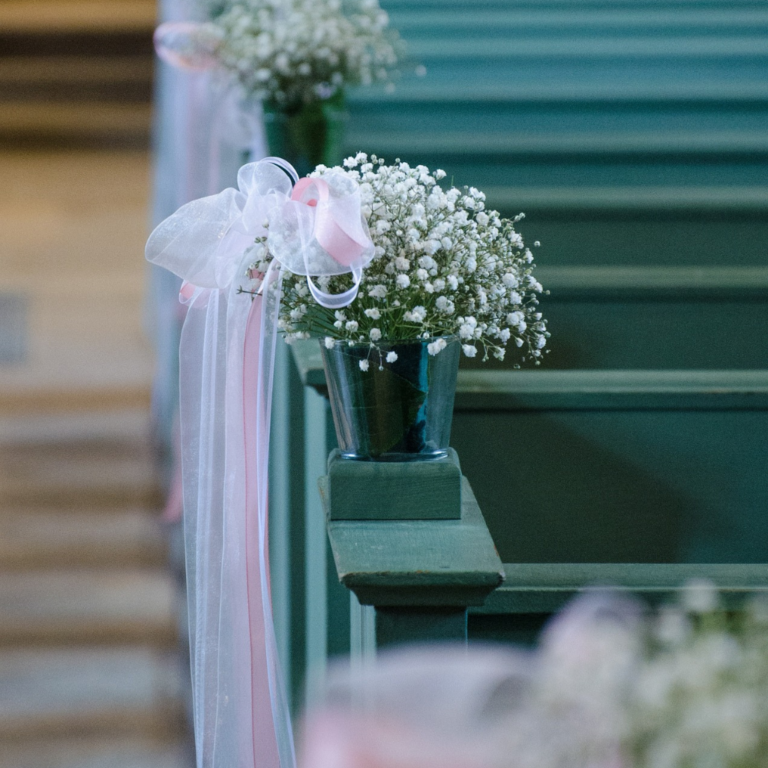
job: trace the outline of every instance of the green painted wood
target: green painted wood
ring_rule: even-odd
[[[328,617],[327,624],[327,648],[330,657],[345,655],[350,653],[351,631],[351,620],[349,596],[349,591],[339,582],[330,541],[326,533],[325,537],[326,555],[326,588]],[[326,421],[326,443],[320,452],[327,458],[337,448],[337,444],[330,405],[326,403],[325,417]],[[314,477],[315,482],[314,491],[316,498],[320,498],[319,488],[317,484],[318,477]],[[325,516],[325,507],[323,511]]]
[[[304,454],[305,542],[304,562],[306,655],[305,662],[305,679],[306,703],[312,703],[320,696],[324,685],[328,656],[328,629],[327,554],[324,510],[315,489],[315,478],[325,472],[325,454],[321,452],[326,443],[326,401],[312,389],[304,389],[304,412],[305,434]]]
[[[459,370],[455,410],[478,410],[589,409],[605,410],[631,408],[637,410],[649,409],[664,410],[714,408],[741,409],[764,408],[768,400],[768,372],[761,370],[529,370],[512,371],[495,370],[492,363],[481,367]],[[327,388],[317,340],[309,340],[292,345],[292,351],[304,384],[327,396]]]
[[[528,242],[540,240],[540,278],[552,292],[542,303],[553,334],[547,365],[565,370],[510,371],[460,370],[453,440],[501,553],[517,580],[491,601],[517,600],[518,612],[472,612],[469,618],[470,638],[533,639],[556,602],[600,574],[657,598],[690,566],[697,574],[701,564],[762,563],[768,561],[768,487],[765,456],[768,403],[764,257],[768,248],[765,123],[768,119],[768,7],[761,1],[673,0],[385,0],[384,5],[429,72],[424,79],[405,77],[392,95],[375,88],[350,93],[347,152],[362,150],[445,168],[456,183],[483,187],[490,205],[508,215],[527,211],[520,228]],[[326,392],[316,341],[292,349],[305,385]],[[357,637],[372,633],[370,610],[359,606],[353,622]],[[376,550],[359,549],[361,573]],[[367,577],[385,583],[392,575],[382,570]]]
[[[404,520],[461,519],[461,472],[456,452],[451,450],[448,458],[429,461],[399,462],[366,462],[344,459],[337,450],[330,454],[328,462],[328,514],[330,520]]]
[[[764,448],[768,427],[768,409],[756,407],[752,409],[603,409],[519,410],[504,413],[476,410],[455,413],[453,443],[463,456],[463,471],[473,484],[500,555],[507,562],[633,562],[768,563],[768,457]]]
[[[684,411],[761,412],[768,408],[768,371],[667,371],[635,370],[513,371],[468,370],[459,372],[454,414],[477,412],[493,413],[570,411],[589,412],[620,410],[643,412],[656,411],[667,413]],[[464,452],[459,451],[463,465],[466,460]]]
[[[455,607],[482,603],[486,595],[501,583],[502,574],[501,563],[469,484],[464,480],[462,520],[364,521],[328,521],[328,531],[340,583],[355,593],[362,605],[420,607]],[[319,482],[327,510],[327,477]]]
[[[400,644],[440,642],[467,642],[467,608],[435,608],[425,609],[377,607],[375,614],[375,627],[377,648]]]
[[[289,352],[288,380],[290,403],[287,431],[276,439],[289,439],[289,466],[288,470],[290,498],[290,519],[288,527],[289,540],[290,586],[290,680],[289,696],[292,710],[297,714],[303,705],[306,670],[306,597],[305,582],[306,574],[304,566],[306,550],[304,461],[305,450],[304,409],[305,394],[304,387]]]
[[[471,608],[472,614],[533,614],[554,613],[576,595],[608,587],[631,593],[652,604],[674,600],[690,579],[707,579],[717,586],[724,606],[737,605],[748,595],[768,593],[768,564],[742,564],[610,563],[512,564],[506,563],[504,584],[488,597],[483,606]]]
[[[674,299],[748,301],[766,302],[768,298],[768,269],[764,266],[706,266],[702,267],[668,266],[593,266],[589,267],[544,267],[539,269],[537,276],[553,294],[562,299],[591,301],[617,299],[626,301],[633,300],[653,301]]]
[[[366,661],[374,658],[376,650],[376,629],[375,610],[373,606],[362,606],[354,593],[349,591],[350,615],[350,659],[352,665],[363,666]]]
[[[292,342],[291,349],[293,359],[302,382],[306,386],[311,387],[322,394],[327,396],[327,386],[319,342],[316,338],[302,341]]]
[[[510,216],[524,209],[529,217],[520,227],[528,240],[542,240],[541,264],[763,265],[768,241],[765,128],[768,111],[767,15],[765,5],[692,0],[688,2],[435,2],[384,2],[414,54],[429,68],[426,78],[405,77],[392,94],[365,88],[351,94],[347,151],[364,150],[444,168],[456,183],[475,185],[487,192],[489,205]],[[601,365],[575,354],[572,365]]]
[[[536,642],[542,629],[554,614],[577,596],[609,586],[637,597],[649,606],[678,601],[680,592],[689,579],[705,578],[713,582],[719,590],[721,604],[727,608],[738,608],[749,596],[765,595],[768,590],[768,564],[686,564],[604,563],[520,564],[505,564],[506,577],[504,586],[490,595],[483,606],[470,608],[468,631],[470,641],[501,642],[531,645]]]
[[[291,513],[290,462],[291,448],[290,439],[284,439],[289,433],[293,392],[289,385],[290,361],[286,348],[278,348],[275,355],[274,384],[277,391],[284,393],[283,397],[275,398],[273,402],[271,425],[269,475],[269,550],[270,580],[273,614],[278,653],[283,671],[286,689],[292,691],[292,667],[293,655],[291,651],[292,617],[291,580],[292,576],[291,557]]]
[[[540,264],[553,268],[617,266],[622,267],[691,267],[712,266],[716,268],[760,267],[765,264],[766,244],[768,240],[768,217],[758,211],[727,214],[715,207],[687,213],[671,214],[668,210],[594,211],[586,215],[576,210],[548,214],[546,220],[534,211],[519,227],[527,242],[538,240],[543,244],[536,255]]]

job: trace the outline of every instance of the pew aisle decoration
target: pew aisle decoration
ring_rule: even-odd
[[[640,602],[607,591],[578,598],[548,625],[536,650],[479,646],[469,649],[424,647],[385,653],[361,671],[338,670],[329,680],[327,703],[307,717],[302,768],[369,765],[380,768],[760,768],[768,763],[768,602],[756,597],[740,611],[724,610],[712,585],[702,581],[684,588],[682,601],[649,614]]]
[[[332,165],[340,162],[345,120],[344,97],[347,87],[382,82],[390,85],[402,50],[402,44],[396,32],[389,28],[388,15],[380,8],[378,0],[248,0],[235,5],[217,18],[210,26],[221,39],[216,54],[221,64],[237,81],[248,96],[263,103],[266,129],[271,152],[290,160],[303,175],[321,163]]]
[[[321,163],[332,165],[340,162],[345,121],[345,91],[351,86],[384,83],[391,88],[404,52],[404,46],[396,31],[390,28],[388,15],[380,8],[378,0],[242,0],[222,5],[209,23],[161,27],[156,38],[161,56],[175,55],[175,62],[181,66],[215,68],[226,74],[244,98],[244,104],[262,105],[270,153],[286,158],[304,175]],[[423,75],[424,67],[416,67],[416,72]]]
[[[385,397],[361,404],[374,421],[397,413],[395,432],[378,429],[373,447],[385,455],[436,454],[442,445],[404,440],[403,423],[420,438],[429,437],[432,360],[451,360],[451,350],[471,355],[488,348],[499,358],[511,338],[538,361],[547,333],[535,302],[541,287],[532,276],[533,259],[510,223],[485,210],[481,192],[441,189],[426,167],[391,166],[359,154],[338,168],[320,167],[302,180],[288,162],[272,157],[240,168],[237,188],[187,203],[155,229],[147,244],[147,259],[184,279],[180,296],[188,307],[180,344],[180,403],[184,505],[195,734],[200,768],[292,768],[294,761],[289,712],[277,659],[268,578],[267,505],[268,450],[275,348],[280,329],[290,341],[314,333],[322,336],[324,351],[354,356],[354,374],[382,384],[378,392],[366,385],[361,392]],[[439,414],[450,423],[450,409]],[[451,367],[455,387],[455,355]]]
[[[362,274],[325,275],[317,279],[322,291],[334,294],[360,288],[356,299],[343,308],[316,301],[310,284],[297,274],[286,276],[280,323],[288,341],[320,337],[341,453],[349,457],[385,459],[433,458],[447,455],[459,355],[503,360],[509,346],[521,361],[541,362],[549,333],[537,303],[543,288],[534,276],[534,257],[514,227],[521,217],[506,221],[495,211],[486,209],[485,194],[474,188],[444,190],[439,183],[447,174],[400,162],[388,166],[383,159],[360,153],[331,171],[359,187],[363,213],[375,248],[373,259]],[[251,265],[254,274],[264,274],[269,264],[269,251],[264,237],[257,245],[258,260]],[[327,172],[322,166],[310,176],[318,178]]]

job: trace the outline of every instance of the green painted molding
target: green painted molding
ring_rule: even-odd
[[[453,40],[447,47],[441,39],[434,40],[413,38],[409,41],[409,53],[428,65],[430,59],[469,59],[473,61],[546,59],[593,60],[639,58],[645,61],[661,57],[676,60],[694,57],[705,57],[710,60],[762,58],[766,52],[764,36],[753,31],[748,33],[699,36],[678,32],[662,36],[612,37],[563,36],[528,39],[518,34],[513,45],[505,38],[494,39],[481,34],[471,38],[465,37]]]
[[[328,533],[340,582],[354,593],[361,604],[394,607],[438,607],[479,605],[503,580],[503,567],[468,481],[463,480],[462,497],[462,518],[458,520],[335,521],[330,519],[328,496],[328,477],[323,477],[319,483],[326,512]]]
[[[695,11],[706,8],[732,9],[737,10],[755,8],[764,8],[764,0],[674,0],[612,0],[608,3],[595,4],[592,0],[476,0],[472,2],[468,0],[384,0],[383,5],[389,12],[400,13],[404,10],[414,11],[428,9],[456,8],[478,10],[486,9],[521,10],[527,13],[541,9],[546,12],[583,10],[601,12],[606,5],[623,9],[632,8],[652,14],[660,10],[686,8]]]
[[[459,104],[538,104],[556,105],[603,104],[650,106],[667,104],[692,103],[727,106],[748,103],[763,105],[768,99],[768,85],[760,82],[727,83],[689,82],[682,84],[662,82],[621,83],[608,81],[600,83],[565,84],[517,81],[494,82],[490,79],[479,81],[468,77],[466,81],[433,80],[427,85],[420,81],[403,81],[392,94],[379,87],[363,88],[349,91],[348,105],[354,109],[362,105],[381,104],[401,105],[430,103]]]
[[[373,147],[386,156],[397,156],[409,154],[425,154],[458,155],[464,158],[470,155],[485,155],[495,157],[531,157],[558,158],[575,156],[600,159],[617,156],[631,156],[632,162],[641,162],[643,157],[674,156],[689,158],[704,154],[713,155],[721,159],[730,159],[734,156],[747,156],[751,158],[768,153],[768,136],[758,131],[740,130],[700,132],[669,130],[652,133],[636,131],[586,131],[571,133],[555,130],[542,134],[507,132],[478,132],[472,136],[470,145],[465,131],[449,131],[424,135],[412,132],[367,132],[359,137],[353,127],[346,143]]]
[[[459,372],[455,411],[498,410],[509,411],[532,410],[768,410],[768,371],[668,370],[545,370],[496,371],[468,370]]]
[[[768,187],[744,186],[703,187],[699,186],[638,186],[626,187],[607,185],[598,187],[502,187],[484,186],[489,206],[506,210],[517,209],[544,211],[554,210],[563,211],[618,212],[644,212],[663,211],[665,215],[686,213],[697,214],[764,214],[768,209]]]
[[[607,7],[577,8],[571,3],[564,5],[562,0],[538,0],[533,6],[529,3],[518,4],[511,0],[503,2],[479,2],[469,7],[467,2],[445,0],[440,4],[441,14],[425,9],[425,2],[400,2],[385,0],[384,5],[393,11],[392,22],[402,34],[409,38],[411,32],[428,34],[434,27],[442,33],[449,31],[465,33],[469,30],[483,30],[487,33],[502,31],[519,35],[531,31],[574,29],[580,31],[609,31],[667,32],[671,27],[698,32],[709,30],[722,33],[743,30],[753,31],[755,27],[768,24],[768,14],[764,6],[727,4],[717,0],[708,3],[700,0],[686,8],[678,3],[660,2],[649,13],[648,2],[634,10],[620,7],[627,4],[615,0]]]
[[[455,410],[529,410],[534,409],[619,410],[723,409],[742,410],[768,410],[768,370],[459,370]],[[292,352],[304,384],[326,395],[327,388],[317,339],[292,344]]]
[[[471,608],[469,613],[486,615],[493,614],[546,613],[555,612],[576,595],[609,587],[631,593],[651,603],[673,600],[688,579],[705,578],[710,580],[719,588],[724,605],[736,605],[748,595],[757,593],[768,594],[768,564],[587,564],[504,564],[505,583],[488,598],[482,607]]]
[[[546,301],[561,300],[605,301],[609,300],[678,301],[766,301],[768,297],[768,268],[753,266],[697,266],[683,267],[655,266],[628,266],[540,267],[535,275],[552,294]]]

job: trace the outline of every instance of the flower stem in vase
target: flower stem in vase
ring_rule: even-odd
[[[332,97],[288,107],[283,107],[270,100],[264,103],[264,117],[268,146],[271,154],[288,160],[296,169],[300,176],[308,174],[319,164],[330,166],[339,165],[343,156],[343,144],[345,123],[347,118],[343,91],[339,90]]]

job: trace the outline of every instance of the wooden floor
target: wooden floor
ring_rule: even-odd
[[[9,292],[28,298],[28,354],[16,363],[0,363],[0,768],[183,768],[191,764],[184,724],[184,692],[188,674],[177,649],[178,591],[167,567],[164,537],[159,521],[160,499],[150,438],[149,414],[152,356],[144,326],[145,242],[148,227],[149,161],[146,151],[43,150],[0,153],[0,299]]]

